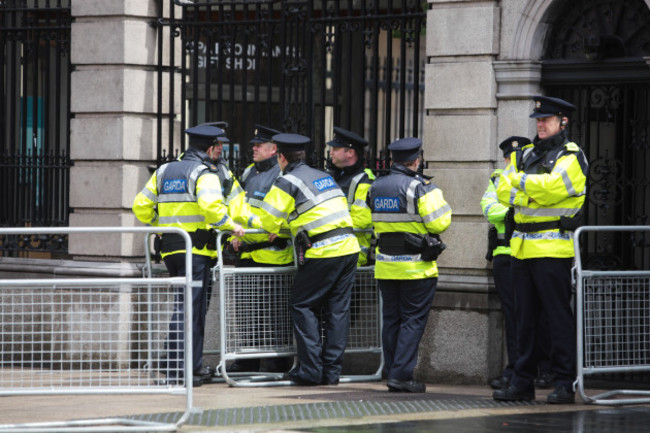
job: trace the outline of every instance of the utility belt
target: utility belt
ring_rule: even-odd
[[[422,261],[435,261],[446,247],[438,235],[420,235],[404,232],[387,232],[379,234],[378,241],[379,252],[382,254],[393,255],[402,255],[421,254]]]
[[[496,227],[492,225],[488,232],[488,250],[485,258],[490,262],[493,258],[493,253],[496,248],[501,247],[510,247],[510,240],[504,232],[501,239],[499,239],[499,234]]]
[[[299,265],[303,265],[305,262],[305,254],[308,249],[312,247],[314,243],[338,236],[350,234],[354,234],[354,229],[351,227],[342,227],[311,236],[309,236],[306,230],[302,230],[298,231],[295,237],[295,244]]]
[[[188,232],[192,241],[192,246],[197,249],[203,249],[207,247],[209,249],[216,249],[216,232],[212,230],[197,229],[195,232]],[[181,235],[174,233],[164,233],[161,238],[160,245],[160,249],[161,253],[169,253],[171,252],[185,249],[185,243],[184,239]]]
[[[280,238],[279,237],[271,241],[257,242],[259,243],[244,244],[240,245],[238,251],[246,253],[266,248],[271,247],[276,247],[281,250],[286,248],[288,244],[288,239],[284,238]]]
[[[548,230],[560,229],[560,232],[570,231],[574,231],[583,224],[582,212],[580,212],[573,217],[560,217],[559,220],[535,223],[515,223],[515,230],[526,233]]]

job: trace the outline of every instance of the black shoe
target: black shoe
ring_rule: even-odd
[[[424,383],[413,380],[407,381],[401,381],[394,379],[389,379],[387,383],[388,388],[390,392],[403,392],[418,393],[422,393],[426,391],[426,387]]]
[[[545,389],[551,388],[553,386],[554,378],[554,374],[552,373],[544,373],[534,380],[534,383],[536,388]]]
[[[320,384],[318,383],[303,379],[290,373],[286,373],[282,376],[283,380],[288,380],[292,382],[293,382],[292,385],[303,386],[315,386]]]
[[[493,399],[497,401],[533,401],[535,398],[535,393],[534,389],[530,390],[522,390],[518,388],[513,385],[510,385],[506,388],[501,389],[493,391]]]
[[[496,390],[499,389],[507,388],[510,382],[510,378],[508,377],[502,376],[502,377],[494,379],[489,382],[489,385],[491,388]]]
[[[548,395],[547,399],[547,403],[552,404],[575,404],[575,393],[570,389],[564,386],[558,387],[552,392]]]
[[[204,366],[198,370],[194,370],[193,374],[195,375],[193,376],[201,377],[210,378],[214,375],[215,371],[216,370],[212,367],[208,366]]]
[[[340,380],[339,380],[338,376],[337,378],[327,378],[323,377],[321,380],[320,385],[338,385]]]
[[[200,387],[204,383],[204,379],[202,377],[194,376],[193,377],[193,384],[192,382],[193,387]]]

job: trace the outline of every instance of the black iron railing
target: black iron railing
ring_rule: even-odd
[[[69,219],[69,169],[73,162],[69,158],[70,104],[70,0],[28,1],[5,0],[0,2],[0,226],[10,227],[31,226],[67,226]],[[44,239],[0,238],[0,252],[4,255],[15,255],[24,251],[67,252],[67,236]]]
[[[288,132],[298,132],[313,139],[309,154],[313,165],[323,167],[327,152],[326,144],[335,125],[350,129],[365,136],[370,142],[367,158],[369,167],[382,170],[388,165],[386,146],[394,139],[406,136],[422,136],[424,66],[423,43],[427,1],[395,0],[384,2],[366,0],[308,1],[204,1],[186,2],[170,0],[157,23],[159,27],[159,53],[169,52],[171,60],[159,62],[159,94],[170,94],[166,105],[159,99],[158,146],[158,164],[186,148],[182,129],[202,122],[225,121],[229,123],[228,133],[233,151],[228,153],[230,166],[237,174],[247,165],[254,124],[259,123]],[[180,105],[174,93],[180,83]]]

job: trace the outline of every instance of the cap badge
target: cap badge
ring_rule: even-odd
[[[518,146],[518,142],[517,141],[513,141],[512,143],[512,147],[515,148],[519,147]]]
[[[535,101],[535,107],[538,111],[541,107],[541,101]]]

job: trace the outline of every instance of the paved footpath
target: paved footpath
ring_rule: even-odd
[[[224,383],[208,384],[193,390],[193,411],[180,432],[237,431],[304,431],[345,425],[342,431],[360,430],[362,425],[424,420],[453,420],[500,416],[512,417],[524,414],[542,416],[552,414],[601,411],[613,408],[585,404],[580,401],[575,405],[549,405],[544,402],[549,390],[538,390],[536,402],[530,403],[506,403],[493,401],[491,397],[492,390],[485,386],[453,386],[428,384],[426,394],[388,393],[384,382],[342,383],[337,386],[297,387],[291,386],[257,387],[230,387]],[[149,422],[175,422],[185,410],[185,396],[140,394],[136,395],[39,396],[18,396],[0,397],[0,425],[31,422],[47,422],[112,417],[132,419]],[[637,418],[647,428],[649,419],[638,415],[646,410],[650,418],[650,406],[633,406]],[[482,429],[461,431],[486,431]],[[550,431],[574,431],[554,429]]]

